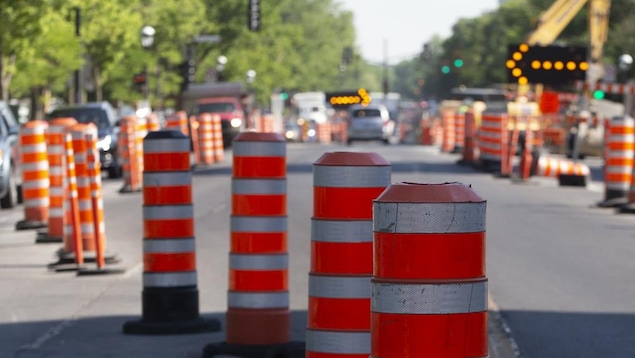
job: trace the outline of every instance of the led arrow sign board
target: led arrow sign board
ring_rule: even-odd
[[[508,57],[505,64],[507,71],[508,82],[519,84],[539,84],[550,85],[555,87],[569,84],[576,81],[584,81],[586,73],[589,67],[587,60],[587,48],[575,46],[531,46],[524,44],[508,45]]]

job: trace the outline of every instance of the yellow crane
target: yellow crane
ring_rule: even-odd
[[[564,29],[586,4],[589,3],[588,18],[588,26],[590,42],[589,45],[589,58],[591,66],[587,74],[587,82],[593,83],[603,76],[602,58],[604,45],[607,40],[609,22],[610,0],[556,0],[551,6],[539,16],[535,29],[528,34],[526,41],[527,45],[535,45],[546,46],[552,44]]]

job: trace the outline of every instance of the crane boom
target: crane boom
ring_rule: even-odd
[[[607,40],[608,36],[610,0],[590,0],[589,23],[588,22],[590,42],[590,59],[592,63],[597,63],[601,62],[603,54],[603,47]]]
[[[584,6],[588,0],[556,0],[551,7],[540,15],[536,28],[527,37],[526,43],[530,45],[535,45],[546,46],[551,44]]]

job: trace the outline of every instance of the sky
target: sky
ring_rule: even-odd
[[[356,47],[361,50],[363,58],[368,61],[382,63],[386,52],[389,64],[396,63],[410,58],[420,53],[424,43],[436,34],[444,38],[450,37],[452,26],[461,18],[475,18],[487,12],[495,10],[499,5],[500,0],[337,0],[341,5],[343,9],[352,11],[356,30]]]

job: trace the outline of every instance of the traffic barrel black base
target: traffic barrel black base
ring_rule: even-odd
[[[91,276],[102,275],[117,274],[121,274],[125,273],[125,269],[121,268],[101,267],[103,268],[96,267],[90,268],[86,267],[82,267],[77,270],[77,276]]]
[[[621,213],[631,214],[635,214],[635,204],[631,203],[627,204],[625,204],[619,207],[618,212]]]
[[[35,221],[21,220],[16,223],[15,229],[18,231],[24,230],[28,230],[37,229],[43,228],[48,226],[48,223],[43,221]]]
[[[211,358],[219,356],[233,356],[243,358],[305,358],[305,342],[291,342],[283,344],[267,345],[234,345],[223,342],[220,343],[210,344],[204,347],[203,354],[203,358]]]
[[[65,266],[71,265],[71,266],[75,265],[76,260],[76,256],[74,252],[66,252],[63,248],[57,251],[58,261],[55,262],[48,265],[49,268],[58,271],[67,271]],[[97,257],[96,252],[91,251],[87,251],[83,253],[84,263],[97,263]],[[121,261],[119,257],[115,254],[111,253],[107,253],[104,255],[105,263],[108,264],[115,264]]]
[[[59,236],[49,236],[49,234],[48,230],[37,231],[35,243],[62,243],[63,241],[63,237]]]
[[[144,288],[142,294],[142,318],[137,321],[126,322],[123,327],[123,332],[127,334],[150,335],[163,335],[184,334],[219,331],[221,328],[220,321],[213,319],[207,319],[199,316],[199,309],[198,289],[194,287],[179,287],[177,288]]]
[[[142,192],[142,188],[133,189],[131,186],[127,185],[124,185],[119,191],[119,193],[129,193]]]
[[[628,199],[623,191],[613,190],[605,190],[605,199],[602,201],[597,203],[597,207],[610,208],[614,208],[623,206],[628,204]]]
[[[575,175],[561,174],[558,178],[560,187],[561,186],[567,186],[586,187],[587,185],[587,176],[581,175]]]

